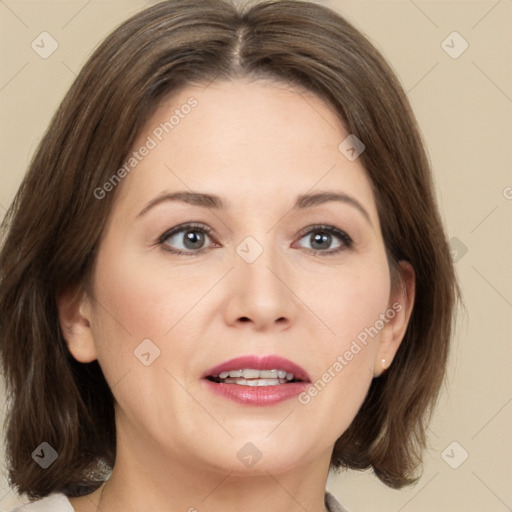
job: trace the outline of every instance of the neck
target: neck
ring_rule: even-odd
[[[108,482],[97,492],[96,507],[103,512],[157,510],[163,512],[185,511],[192,512],[233,512],[241,510],[245,512],[302,512],[306,510],[313,512],[325,512],[324,496],[330,457],[330,452],[324,453],[321,457],[284,471],[261,468],[258,473],[243,474],[237,469],[222,470],[200,466],[196,461],[180,460],[179,456],[171,459],[158,450],[138,449],[136,445],[118,442],[118,451],[115,466]],[[130,446],[130,450],[124,450],[122,446]]]

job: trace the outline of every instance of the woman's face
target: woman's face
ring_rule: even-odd
[[[240,80],[184,89],[162,104],[139,135],[119,189],[96,259],[90,298],[80,306],[88,330],[78,347],[69,345],[76,358],[83,361],[97,358],[116,399],[116,418],[120,447],[128,446],[139,459],[156,452],[179,463],[236,472],[259,471],[277,472],[318,459],[328,461],[335,440],[348,429],[385,357],[389,365],[403,333],[397,323],[404,314],[390,287],[389,269],[371,185],[359,158],[350,149],[350,139],[339,149],[348,134],[332,110],[321,99],[276,82]],[[254,370],[230,375],[222,372]]]

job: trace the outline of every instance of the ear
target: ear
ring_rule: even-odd
[[[90,299],[85,289],[81,286],[62,292],[57,298],[57,304],[59,315],[60,326],[69,351],[78,362],[87,363],[94,361],[97,357],[96,349],[91,329],[92,311]]]
[[[374,365],[374,376],[379,376],[389,368],[398,349],[404,337],[410,318],[413,309],[415,296],[415,273],[411,264],[406,261],[399,261],[399,272],[401,276],[400,282],[391,290],[389,306],[385,316],[387,320],[381,332],[376,358]]]

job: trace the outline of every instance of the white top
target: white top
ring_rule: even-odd
[[[66,496],[61,493],[54,493],[44,498],[15,508],[10,512],[74,512],[74,509]]]
[[[61,493],[53,493],[47,497],[15,508],[10,512],[74,512],[74,509],[66,496]],[[325,498],[325,504],[329,512],[347,512],[331,494],[326,491]]]

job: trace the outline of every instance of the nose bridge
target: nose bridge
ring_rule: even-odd
[[[260,235],[258,240],[252,236],[248,236],[241,242],[237,248],[237,253],[241,260],[239,263],[242,280],[245,284],[244,288],[251,289],[252,293],[257,293],[264,297],[268,295],[268,299],[275,295],[281,295],[283,292],[283,285],[276,275],[282,274],[285,270],[286,266],[282,260],[284,256],[276,243],[271,233],[264,236]]]
[[[283,322],[283,319],[290,321],[294,318],[295,307],[292,283],[287,283],[291,278],[281,249],[276,242],[272,233],[268,234],[263,233],[263,235],[247,236],[236,248],[237,258],[236,271],[233,277],[235,284],[232,292],[230,314],[232,322],[242,318],[251,320],[261,328],[277,321]]]
[[[261,289],[262,292],[273,294],[281,294],[282,283],[276,278],[276,273],[285,266],[282,261],[283,255],[278,255],[279,252],[272,242],[268,241],[261,249],[259,255],[252,261],[248,261],[244,259],[240,265],[244,280],[249,286],[255,290]],[[257,248],[251,246],[250,252],[253,257]]]

